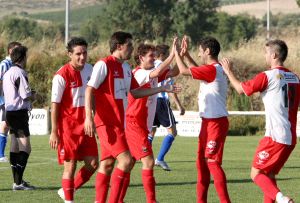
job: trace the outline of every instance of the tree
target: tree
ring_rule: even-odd
[[[174,0],[133,0],[113,0],[106,3],[108,3],[106,7],[101,15],[101,19],[102,27],[101,31],[104,35],[107,35],[104,30],[109,30],[110,32],[120,30],[127,31],[133,34],[135,38],[142,39],[140,40],[149,39],[154,40],[152,39],[160,38],[165,39],[168,34],[170,27],[168,26],[171,22],[169,15],[169,9],[172,8]]]
[[[176,33],[189,35],[193,41],[197,41],[203,37],[206,33],[214,29],[214,24],[209,19],[214,16],[216,12],[216,8],[219,1],[213,0],[190,0],[188,1],[177,1],[171,12],[171,17],[173,21],[172,27],[176,32]]]
[[[300,8],[300,0],[296,0],[297,3]]]

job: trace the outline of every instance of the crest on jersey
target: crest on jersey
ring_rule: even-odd
[[[264,164],[268,159],[270,155],[269,154],[267,151],[261,151],[257,154],[258,160],[257,164]]]
[[[282,79],[284,78],[284,75],[280,74],[278,74],[277,73],[276,78],[281,80]]]

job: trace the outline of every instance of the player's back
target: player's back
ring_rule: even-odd
[[[263,72],[266,74],[268,82],[267,87],[262,93],[262,97],[265,108],[266,116],[266,136],[271,136],[274,141],[284,144],[296,144],[296,133],[297,113],[300,100],[300,84],[298,76],[292,72],[287,69],[282,67],[279,67],[274,69]]]

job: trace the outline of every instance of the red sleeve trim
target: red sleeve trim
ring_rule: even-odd
[[[215,80],[217,71],[216,72],[216,67],[212,65],[202,65],[204,66],[195,67],[191,67],[190,70],[193,78],[198,80],[202,80],[208,82],[213,82]]]
[[[256,92],[261,92],[265,91],[268,86],[268,80],[267,75],[263,72],[258,74],[252,79],[241,83],[242,87],[243,90],[246,95],[249,96]]]

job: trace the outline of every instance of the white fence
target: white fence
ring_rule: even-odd
[[[192,111],[186,111],[185,115],[181,116],[179,115],[179,111],[173,111],[175,118],[177,122],[177,127],[178,135],[182,136],[191,137],[196,137],[199,135],[201,123],[201,120],[198,112]],[[30,134],[34,135],[45,135],[49,134],[50,130],[50,114],[49,109],[33,109],[30,116],[29,121]],[[262,116],[265,114],[264,111],[229,111],[229,116],[239,116],[243,115],[254,116]],[[162,136],[167,134],[167,130],[163,127],[157,128],[156,136]],[[297,123],[297,134],[300,138],[300,116]],[[298,112],[298,117],[300,115]]]

